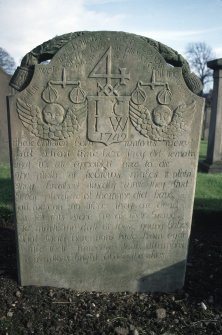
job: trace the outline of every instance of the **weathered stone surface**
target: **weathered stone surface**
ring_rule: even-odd
[[[0,163],[4,162],[5,163],[9,163],[9,152],[8,133],[7,112],[6,100],[6,96],[10,94],[10,90],[9,83],[11,77],[0,67]]]
[[[181,68],[169,66],[155,48],[139,36],[124,33],[108,32],[96,32],[76,35],[58,51],[48,65],[40,64],[35,66],[33,78],[25,89],[10,99],[13,168],[14,174],[20,277],[21,285],[45,285],[74,288],[78,290],[117,291],[170,291],[183,286],[188,240],[190,232],[203,104],[203,100],[188,89],[184,80]]]

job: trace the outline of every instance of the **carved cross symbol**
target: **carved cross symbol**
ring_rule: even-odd
[[[126,68],[119,68],[120,72],[120,76],[119,79],[121,79],[120,82],[121,85],[126,85],[125,79],[126,81],[126,79],[129,80],[130,78],[130,74],[126,74]]]
[[[80,82],[78,81],[73,81],[67,80],[66,74],[66,70],[67,69],[63,68],[62,73],[62,77],[61,79],[63,80],[57,81],[50,81],[50,84],[57,85],[61,85],[64,89],[66,86],[67,85],[79,85]]]

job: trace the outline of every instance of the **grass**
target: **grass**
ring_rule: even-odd
[[[201,210],[205,212],[222,212],[222,174],[210,174],[198,172],[197,176],[196,193],[195,192],[194,210]],[[199,160],[205,160],[207,155],[207,140],[202,140],[200,145]]]
[[[199,160],[204,160],[206,159],[207,151],[207,142],[206,140],[202,140],[200,146],[199,156]]]
[[[206,212],[222,212],[222,174],[214,174],[198,173],[197,176],[196,194],[195,195],[194,210]],[[0,164],[0,216],[4,217],[12,215],[13,210],[12,203],[13,196],[11,180],[10,171],[10,166],[7,164]],[[202,140],[200,147],[200,151],[199,156],[200,160],[204,160],[206,158],[207,146],[207,142]]]
[[[198,173],[197,177],[196,192],[195,194],[194,209],[208,211],[221,211],[222,213],[222,174],[214,174]]]
[[[12,186],[10,168],[9,164],[0,163],[0,216],[3,217],[7,217],[12,215],[13,209],[12,203],[13,201],[13,197]]]

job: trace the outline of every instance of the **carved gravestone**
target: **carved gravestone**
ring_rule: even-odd
[[[11,141],[15,192],[20,280],[22,285],[46,285],[94,291],[170,291],[183,286],[194,195],[203,104],[203,100],[194,93],[201,89],[197,78],[191,73],[185,60],[173,50],[155,41],[131,34],[112,32],[85,32],[65,35],[43,44],[24,57],[22,64],[13,77],[11,83],[19,92],[10,99]],[[53,58],[49,64],[37,64],[48,58]]]

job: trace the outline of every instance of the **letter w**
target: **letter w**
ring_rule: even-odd
[[[115,118],[113,117],[109,117],[110,119],[111,124],[114,131],[116,132],[118,129],[119,128],[123,131],[125,128],[128,120],[128,116],[125,120],[126,121],[122,121],[123,117],[117,116]]]

